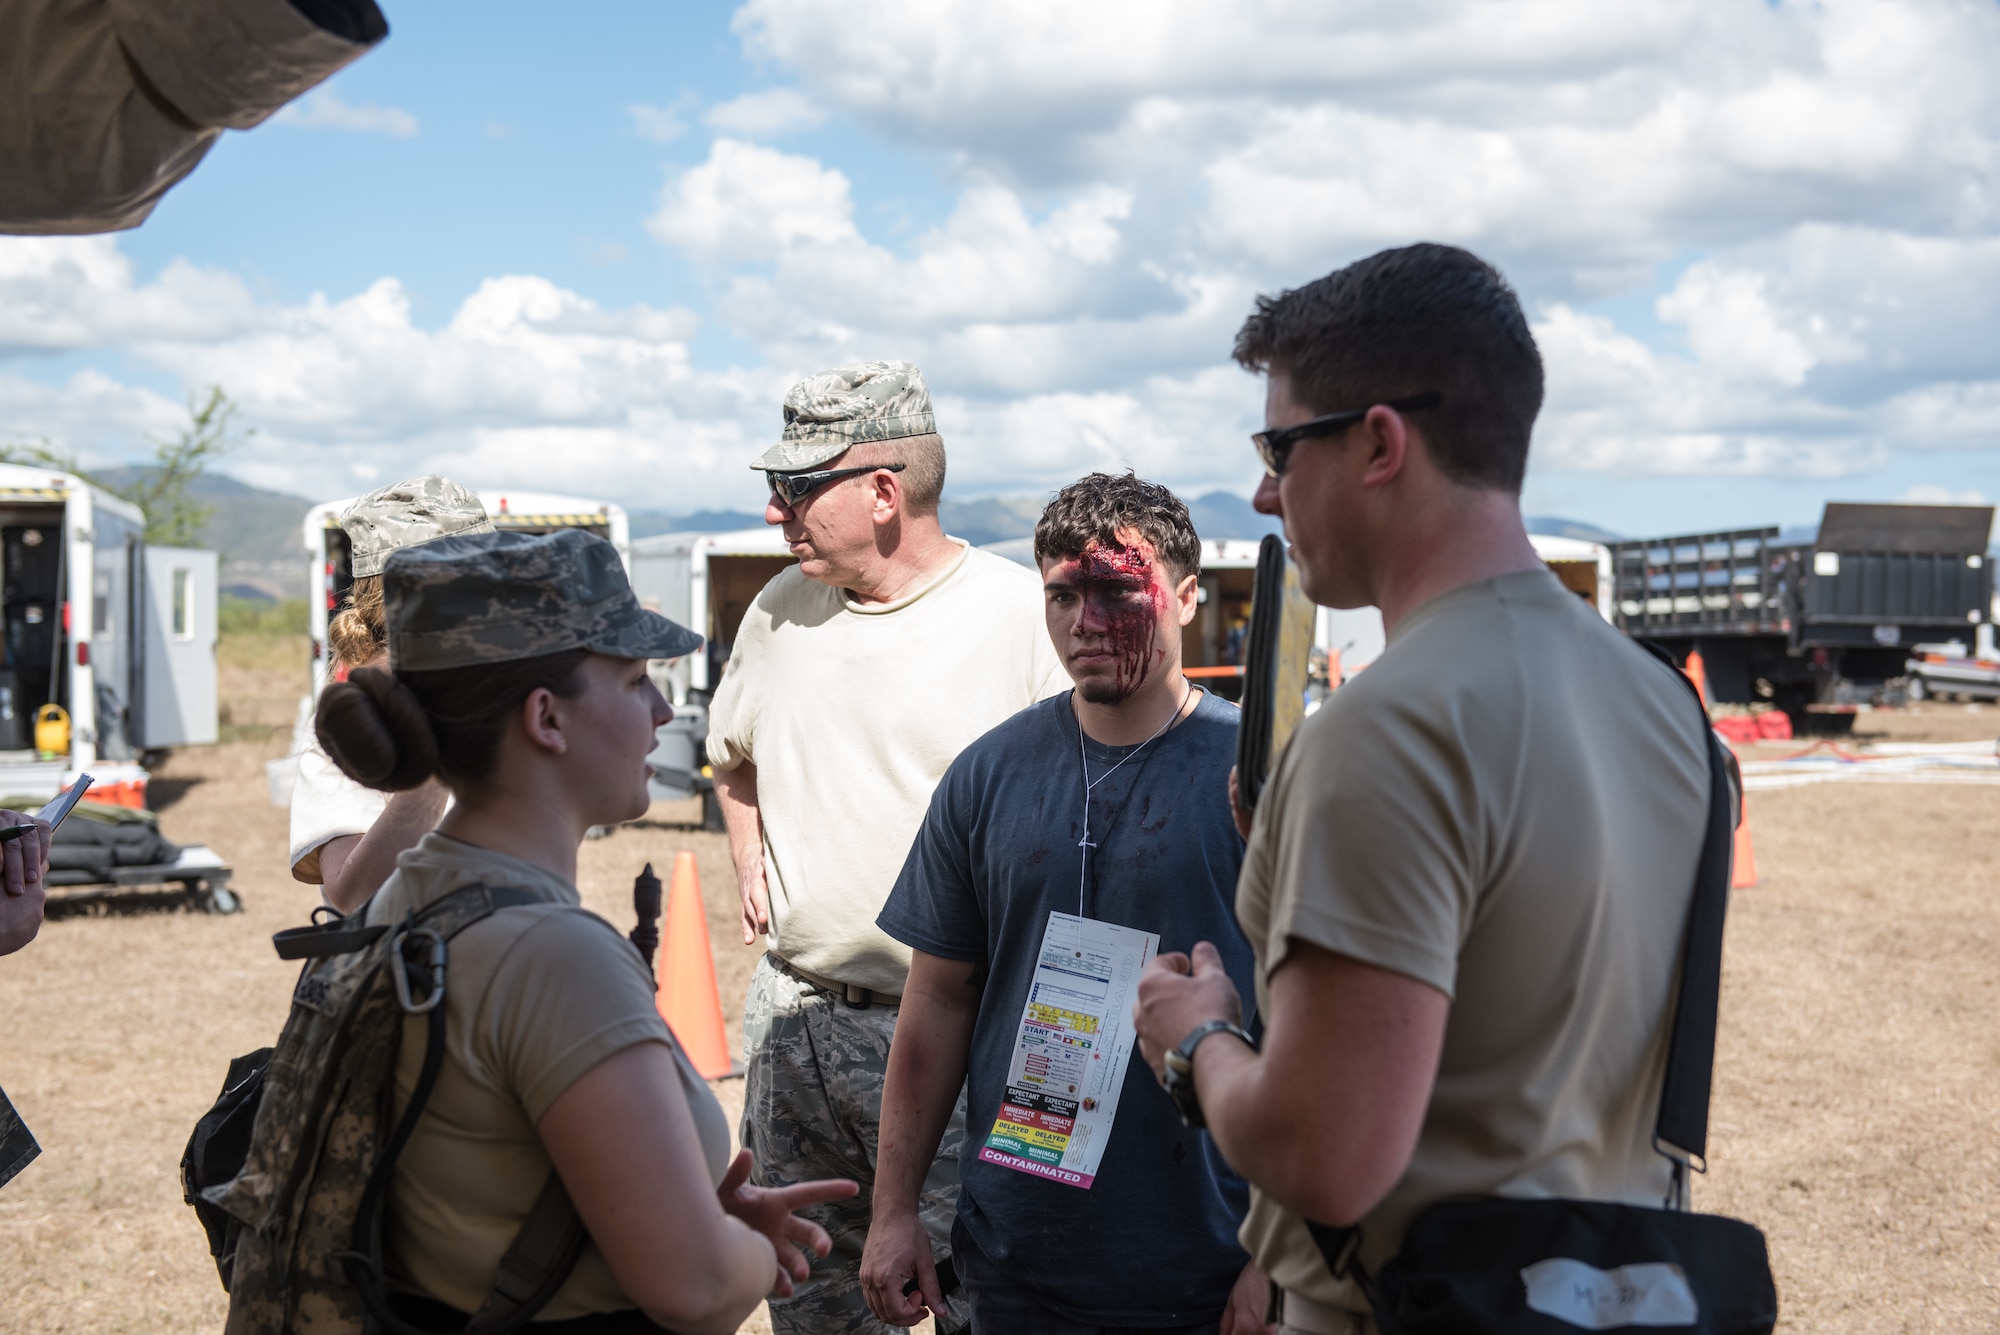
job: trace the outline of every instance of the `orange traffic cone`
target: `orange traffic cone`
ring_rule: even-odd
[[[1704,705],[1710,703],[1710,698],[1707,690],[1704,660],[1698,649],[1690,651],[1685,661],[1683,671],[1695,687]]]
[[[1747,793],[1742,798],[1743,804],[1740,821],[1734,834],[1731,888],[1736,889],[1756,887],[1758,881],[1747,811]]]
[[[659,958],[657,1003],[660,1012],[696,1070],[706,1079],[717,1079],[740,1073],[731,1061],[694,855],[683,849],[676,857],[667,911],[663,947]]]

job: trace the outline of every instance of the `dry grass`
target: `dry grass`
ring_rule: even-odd
[[[2000,832],[1992,789],[1829,785],[1756,794],[1751,812],[1762,886],[1736,895],[1729,936],[1710,1175],[1697,1186],[1699,1206],[1754,1220],[1770,1235],[1787,1331],[1988,1333],[2000,1324],[2000,1024],[2000,905],[1986,852]],[[285,871],[285,813],[265,804],[262,761],[283,753],[292,679],[272,680],[272,665],[242,663],[237,701],[279,713],[268,736],[174,755],[155,780],[170,838],[211,844],[233,861],[246,912],[230,918],[171,913],[52,921],[31,950],[0,963],[0,1078],[40,1137],[46,1153],[0,1195],[0,1332],[196,1332],[220,1328],[224,1299],[177,1181],[177,1161],[192,1121],[214,1095],[229,1056],[269,1043],[281,1022],[294,970],[271,955],[269,933],[301,920],[315,898]],[[583,849],[581,881],[587,902],[622,926],[630,924],[629,878],[649,859],[665,877],[678,850],[695,852],[727,1012],[736,1009],[756,953],[737,944],[732,880],[722,839],[672,824],[695,813],[666,809]],[[2000,733],[1998,712],[1929,704],[1920,710],[1864,718],[1862,734],[1953,741]],[[717,1093],[735,1110],[741,1083],[720,1082]]]

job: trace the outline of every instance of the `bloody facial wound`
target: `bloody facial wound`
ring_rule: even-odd
[[[1080,556],[1066,559],[1051,571],[1050,582],[1068,586],[1079,600],[1079,619],[1072,638],[1083,641],[1084,647],[1073,650],[1072,657],[1081,658],[1095,652],[1109,653],[1114,663],[1114,690],[1106,702],[1124,699],[1140,687],[1164,651],[1157,646],[1157,625],[1172,601],[1152,545],[1143,541],[1116,547],[1093,542]],[[1101,645],[1090,645],[1092,637],[1101,637]]]

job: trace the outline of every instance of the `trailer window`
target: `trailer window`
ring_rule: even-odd
[[[172,573],[172,607],[171,612],[172,632],[173,638],[185,640],[193,638],[190,571],[186,569],[175,569]]]

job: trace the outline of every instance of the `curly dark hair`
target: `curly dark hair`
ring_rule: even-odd
[[[1260,298],[1237,336],[1233,357],[1250,371],[1286,374],[1296,399],[1318,415],[1363,407],[1435,390],[1442,401],[1420,417],[1422,435],[1443,474],[1463,486],[1520,492],[1534,423],[1545,389],[1542,362],[1517,296],[1496,268],[1461,248],[1424,242],[1375,254],[1296,289]]]
[[[1099,472],[1084,476],[1060,490],[1045,509],[1034,531],[1034,553],[1037,561],[1081,556],[1093,542],[1116,548],[1119,530],[1134,531],[1152,544],[1161,562],[1172,572],[1176,581],[1200,572],[1201,543],[1186,505],[1165,486],[1137,478],[1134,473],[1110,474]]]

